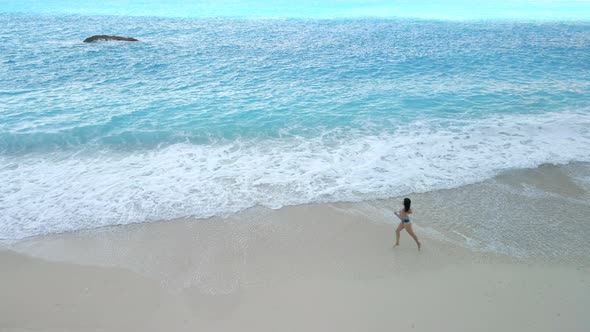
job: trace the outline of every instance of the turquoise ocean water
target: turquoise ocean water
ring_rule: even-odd
[[[226,3],[195,2],[191,5],[145,1],[138,5],[109,1],[96,5],[63,1],[0,2],[0,239],[18,239],[35,235],[188,216],[203,217],[232,213],[254,206],[276,207],[313,202],[360,201],[456,187],[490,178],[505,170],[590,160],[590,6],[584,1],[539,2],[521,1],[482,5],[467,12],[466,2],[417,2],[304,1],[300,3],[249,1]],[[139,43],[105,42],[85,45],[81,40],[96,33],[138,37]]]

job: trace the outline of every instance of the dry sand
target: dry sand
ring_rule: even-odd
[[[350,204],[320,204],[271,210],[255,209],[226,219],[214,218],[202,221],[184,220],[110,228],[30,239],[10,246],[10,250],[0,251],[0,331],[343,331],[590,331],[590,270],[587,264],[515,260],[511,258],[475,252],[427,237],[416,227],[418,236],[422,236],[424,247],[419,253],[408,234],[402,234],[401,246],[393,249],[393,226],[368,220]]]

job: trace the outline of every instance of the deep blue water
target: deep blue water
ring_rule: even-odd
[[[273,207],[312,202],[366,200],[453,187],[490,178],[503,170],[590,160],[590,23],[579,22],[439,21],[404,19],[273,19],[129,17],[121,16],[32,15],[0,13],[0,183],[0,238],[14,239],[32,235],[117,224],[190,216],[205,217],[235,212],[256,205]],[[80,41],[93,34],[114,34],[139,38],[137,43],[105,42],[86,45]]]

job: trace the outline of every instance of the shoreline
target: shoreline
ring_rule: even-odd
[[[586,331],[590,324],[585,308],[590,306],[590,256],[586,255],[587,245],[574,251],[560,240],[567,239],[574,245],[586,238],[587,189],[583,183],[571,182],[578,169],[567,166],[547,166],[532,170],[512,172],[482,183],[443,191],[412,195],[415,206],[414,228],[424,247],[419,252],[410,236],[403,231],[400,247],[393,248],[395,224],[391,211],[402,203],[397,199],[352,203],[313,204],[286,207],[275,210],[255,208],[228,217],[135,224],[43,236],[20,241],[0,250],[0,330],[87,331],[169,330],[254,331],[296,330],[387,331],[396,328],[415,331],[452,330]],[[559,225],[563,230],[573,226],[575,231],[551,234],[559,240],[539,243],[536,238],[551,229],[553,217],[568,218],[568,224]],[[523,214],[512,209],[510,224],[495,208],[496,204],[525,206]],[[453,214],[452,207],[464,200],[471,200],[471,206],[464,206],[462,216]],[[522,242],[513,243],[514,231],[523,230]],[[558,256],[544,255],[544,249],[557,252]]]
[[[7,300],[0,301],[0,326],[3,331],[19,331],[28,329],[80,331],[122,331],[133,329],[152,331],[165,329],[223,331],[239,329],[246,331],[296,330],[387,331],[394,327],[404,330],[429,331],[440,329],[495,331],[499,329],[529,331],[585,331],[590,323],[585,311],[590,303],[590,267],[556,263],[518,262],[507,257],[471,252],[463,248],[422,236],[424,247],[419,252],[409,236],[403,233],[400,248],[391,249],[393,231],[391,225],[362,221],[339,206],[314,205],[269,212],[266,219],[250,219],[248,226],[231,220],[194,223],[189,221],[121,227],[107,232],[91,232],[39,239],[17,249],[31,256],[0,250],[1,273],[0,297]]]
[[[583,224],[586,214],[590,214],[590,177],[590,163],[580,162],[573,162],[563,165],[543,164],[538,167],[504,171],[492,178],[452,188],[410,194],[415,208],[418,203],[418,228],[429,237],[463,247],[471,240],[464,234],[458,232],[460,228],[440,227],[454,218],[478,218],[483,219],[499,212],[484,205],[486,204],[498,206],[514,203],[505,196],[511,195],[525,205],[524,210],[529,208],[531,202],[538,203],[538,196],[544,195],[542,203],[550,206],[544,208],[548,213],[543,218],[561,218]],[[366,222],[390,225],[394,229],[398,222],[392,211],[401,209],[402,196],[394,198],[376,199],[354,202],[319,202],[284,206],[277,208],[254,206],[241,211],[220,216],[212,216],[205,218],[182,217],[168,220],[146,221],[134,223],[109,225],[50,234],[32,236],[21,239],[0,239],[0,248],[18,248],[27,243],[71,237],[86,236],[93,233],[125,232],[140,227],[172,223],[241,223],[253,219],[271,219],[274,214],[278,215],[317,206],[329,206],[362,219]],[[498,251],[467,246],[468,250],[500,256],[510,257],[517,260],[538,258],[542,260],[550,258],[533,253]],[[563,202],[578,204],[582,209],[576,213],[555,211]],[[449,218],[449,211],[456,204],[460,204],[465,211]],[[489,200],[483,204],[470,201],[477,196]],[[590,245],[587,255],[568,256],[568,259],[575,260],[590,255]],[[567,256],[562,252],[552,258],[558,262]],[[572,174],[587,178],[583,183],[572,178]],[[464,220],[466,225],[474,220]],[[464,205],[473,203],[474,207]],[[527,219],[533,216],[522,216]]]

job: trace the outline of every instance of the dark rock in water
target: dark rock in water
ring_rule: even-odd
[[[105,35],[95,35],[88,38],[87,38],[82,42],[88,43],[98,41],[109,41],[113,40],[118,41],[140,41],[136,39],[128,37],[113,36]]]

